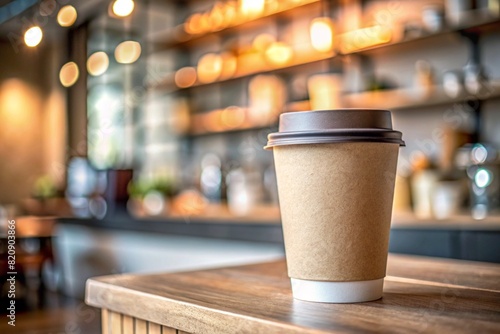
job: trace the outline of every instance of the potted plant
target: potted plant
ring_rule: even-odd
[[[69,210],[67,202],[61,194],[52,178],[46,174],[37,178],[34,183],[32,192],[32,196],[24,201],[24,209],[28,215],[45,216],[62,216],[68,214]]]
[[[141,179],[130,182],[128,188],[128,192],[130,197],[129,208],[133,214],[141,216],[147,215],[152,216],[163,215],[168,213],[170,199],[174,194],[174,188],[173,183],[170,179],[164,178],[156,178],[154,179]]]

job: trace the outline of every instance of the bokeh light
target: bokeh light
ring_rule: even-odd
[[[222,58],[220,55],[213,53],[208,53],[201,57],[198,63],[198,67],[197,72],[198,76],[198,80],[203,83],[208,83],[216,81],[219,77],[221,73],[222,69],[222,62],[223,64]]]
[[[118,63],[126,64],[130,64],[135,62],[139,58],[141,54],[141,46],[139,42],[133,41],[124,41],[118,45],[115,49],[115,58]]]
[[[262,14],[264,10],[265,2],[265,0],[241,0],[240,5],[240,10],[243,15],[251,17],[257,16]]]
[[[486,169],[481,168],[477,171],[475,175],[474,180],[478,188],[485,188],[491,184],[492,182],[492,174]]]
[[[271,63],[276,66],[282,66],[288,63],[291,59],[293,55],[293,51],[291,47],[285,43],[281,42],[276,42],[271,45],[265,52],[266,59]]]
[[[109,59],[106,53],[101,51],[97,52],[96,52],[89,57],[87,61],[87,69],[89,73],[90,74],[94,76],[98,76],[103,74],[108,69],[109,63]]]
[[[119,17],[125,17],[131,14],[134,9],[135,5],[133,0],[116,0],[113,4],[112,6],[112,10],[115,15]]]
[[[57,15],[57,21],[61,27],[69,27],[74,24],[77,18],[77,13],[76,8],[70,5],[66,5],[60,9]]]
[[[69,87],[75,84],[79,77],[79,70],[77,64],[74,62],[69,62],[65,64],[64,64],[61,69],[59,74],[59,78],[61,83],[64,87]]]
[[[38,45],[41,41],[43,37],[43,33],[40,27],[36,26],[33,26],[26,31],[24,35],[24,40],[26,45],[30,47],[34,47]]]
[[[177,86],[181,88],[184,88],[192,86],[196,81],[197,77],[196,73],[196,69],[193,67],[184,67],[180,69],[175,73],[175,77],[174,79]]]
[[[319,18],[315,18],[311,23],[310,29],[310,33],[311,43],[314,49],[321,52],[327,52],[333,50],[333,24],[330,18],[324,17]]]

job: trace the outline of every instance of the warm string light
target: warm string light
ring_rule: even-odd
[[[76,8],[70,5],[66,5],[60,9],[57,15],[57,21],[61,27],[69,27],[74,24],[77,18],[77,13]]]
[[[112,5],[112,10],[115,15],[119,17],[125,17],[131,14],[134,9],[135,5],[133,0],[115,0],[113,4]]]
[[[333,28],[333,23],[331,19],[327,17],[320,17],[314,19],[311,23],[310,29],[310,33],[311,43],[314,49],[320,52],[330,52],[333,48],[333,37],[334,33]]]
[[[266,49],[275,42],[276,42],[276,38],[272,35],[268,33],[262,33],[255,37],[255,38],[252,43],[253,48],[260,52],[265,52]]]
[[[197,79],[197,75],[196,70],[194,67],[183,67],[176,72],[175,75],[174,79],[176,84],[179,88],[186,88],[191,86],[195,83]]]
[[[188,18],[184,24],[184,29],[187,33],[192,34],[197,34],[201,30],[200,27],[199,20],[200,22],[201,14],[199,13],[195,13]]]
[[[209,24],[213,31],[217,31],[223,29],[224,27],[224,5],[221,3],[217,2],[212,9],[209,14],[208,17]]]
[[[124,41],[118,45],[115,49],[115,58],[118,63],[125,64],[131,64],[135,62],[140,57],[141,53],[141,46],[139,42],[133,41]]]
[[[279,112],[283,110],[284,105],[286,101],[286,85],[284,81],[275,75],[265,75],[261,74],[251,79],[249,83],[249,120],[252,125],[260,125],[271,124],[271,122],[275,120]]]
[[[231,129],[240,127],[244,124],[245,120],[245,111],[243,108],[236,106],[230,106],[220,111],[219,115],[221,124],[227,129]]]
[[[230,26],[235,25],[286,9],[290,9],[308,3],[316,2],[321,0],[290,0],[286,1],[274,0],[240,0],[236,1],[217,1],[209,11],[193,13],[189,16],[183,25],[184,31],[189,34],[194,35],[218,31]]]
[[[237,59],[232,52],[223,52],[221,55],[222,63],[222,67],[221,72],[219,78],[219,80],[225,80],[230,78],[236,73],[237,67]]]
[[[249,17],[255,17],[260,15],[264,12],[265,0],[240,0],[239,4],[240,6],[240,10],[243,15]]]
[[[119,44],[115,50],[115,57],[118,63],[127,64],[135,63],[141,54],[141,46],[138,42],[132,41],[126,41]],[[87,70],[90,75],[97,76],[101,75],[106,72],[109,66],[109,58],[105,52],[96,52],[87,59]],[[79,77],[79,68],[75,62],[68,62],[62,66],[59,72],[59,80],[64,87],[69,87],[75,84]],[[67,5],[60,8],[56,17],[58,24],[62,27],[70,27],[76,22],[78,15],[76,8],[70,5]],[[129,15],[133,12],[135,5],[133,0],[115,0],[111,6],[114,15],[121,17],[125,17]],[[40,44],[43,38],[43,30],[38,26],[33,26],[26,31],[24,35],[25,44],[29,47],[35,47]],[[48,8],[43,7],[43,16],[50,15]]]
[[[24,39],[25,43],[28,47],[34,47],[38,45],[41,41],[43,37],[43,33],[40,27],[38,26],[33,26],[26,31],[24,35]]]
[[[61,84],[65,87],[69,87],[75,84],[79,77],[79,70],[77,64],[74,62],[69,62],[65,64],[64,64],[61,69],[59,73],[59,77]]]
[[[193,14],[188,20],[191,34],[196,30],[219,30],[232,23],[239,16],[253,17],[263,14],[268,3],[264,0],[240,0],[236,2],[216,2],[212,9],[207,13],[202,14],[198,13]],[[188,86],[193,84],[198,80],[203,83],[208,83],[219,79],[223,80],[231,77],[236,73],[237,59],[232,53],[227,52],[220,55],[214,54],[207,55],[200,60],[197,70],[199,74],[193,76],[191,70],[179,72],[179,80],[180,86]],[[281,66],[289,62],[293,55],[293,51],[290,45],[263,37],[262,40],[256,41],[255,45],[268,61],[274,65]],[[115,57],[118,63],[127,64],[133,63],[140,57],[141,47],[139,43],[132,41],[127,41],[119,44],[115,50]],[[87,59],[87,69],[90,74],[95,76],[102,75],[109,68],[109,59],[105,52],[96,52]],[[67,5],[58,10],[57,21],[63,27],[69,27],[75,23],[78,15],[74,6]],[[130,15],[134,9],[135,5],[133,0],[115,0],[110,7],[116,16],[123,17]],[[35,26],[26,31],[25,36],[26,45],[33,47],[39,44],[43,37],[43,33],[40,27]],[[328,34],[325,39],[329,39],[333,32],[326,27],[327,23],[323,22],[323,26],[318,22],[313,22],[311,29],[311,36]],[[75,63],[71,62],[61,69],[61,73],[73,73],[77,81],[79,74],[78,68]],[[325,51],[332,47],[326,42],[316,42],[319,38],[311,37],[316,49]],[[74,84],[73,80],[60,78],[64,86],[68,87]],[[189,73],[186,80],[180,80],[185,73]],[[297,6],[301,1],[295,1]]]
[[[185,29],[192,33],[198,33],[202,30],[219,30],[231,24],[238,15],[249,17],[263,14],[265,9],[269,4],[264,0],[241,0],[237,2],[216,2],[212,9],[206,13],[195,13],[187,20]],[[190,67],[179,70],[176,74],[176,84],[180,87],[189,87],[197,82],[206,83],[231,78],[236,72],[238,60],[231,52],[225,52],[221,54],[208,54],[201,58],[196,69]],[[254,48],[262,53],[264,58],[271,64],[275,66],[282,66],[288,63],[293,56],[293,50],[291,46],[282,42],[277,42],[273,36],[262,36],[254,41]],[[329,18],[317,18],[311,24],[311,43],[316,50],[323,52],[331,51],[333,47],[333,26]],[[141,53],[141,47],[138,42],[126,41],[119,44],[115,49],[115,58],[118,63],[131,64],[139,58]],[[103,52],[96,52],[87,59],[87,69],[90,74],[96,76],[103,74],[109,66],[109,57]],[[62,7],[58,14],[58,21],[60,25],[65,27],[70,26],[76,21],[77,15],[76,9],[71,5]],[[115,15],[122,17],[130,15],[134,9],[135,5],[133,0],[115,0],[111,7]],[[29,36],[33,41],[27,42],[28,45],[36,45],[36,38]],[[301,2],[296,0],[296,6]]]
[[[311,107],[313,109],[334,109],[342,107],[341,101],[342,77],[340,74],[329,73],[331,74],[317,74],[310,77],[307,83]]]
[[[267,61],[273,65],[278,66],[282,66],[286,64],[291,60],[293,55],[293,51],[291,47],[287,44],[283,42],[275,42],[268,47],[265,52],[265,56]]]
[[[201,57],[198,63],[197,71],[198,79],[201,83],[210,83],[216,81],[219,77],[221,73],[222,69],[222,58],[220,55],[213,53],[209,53]]]
[[[108,69],[109,65],[109,59],[106,53],[101,51],[100,52],[96,52],[94,53],[88,58],[87,63],[87,69],[88,73],[94,76],[98,76],[103,74]]]

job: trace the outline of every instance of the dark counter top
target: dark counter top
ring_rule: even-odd
[[[406,215],[404,216],[395,216],[391,229],[391,236],[389,250],[394,253],[430,256],[500,263],[500,221],[496,218],[491,218],[484,221],[474,221],[470,218],[464,217],[458,217],[444,221],[437,221],[429,220],[421,221],[413,217]],[[212,217],[143,217],[139,218],[124,214],[98,219],[92,218],[59,218],[58,222],[62,224],[73,224],[86,226],[92,228],[120,231],[132,231],[148,233],[235,240],[255,242],[283,243],[282,227],[279,219],[273,218],[266,219],[261,216],[257,217],[235,218],[223,217],[219,219]]]
[[[254,221],[250,219],[230,221],[219,221],[212,218],[189,217],[181,218],[138,218],[123,214],[105,218],[101,220],[93,218],[59,218],[58,221],[63,224],[71,224],[84,225],[89,227],[105,229],[134,231],[152,233],[160,233],[172,235],[225,239],[248,241],[279,243],[283,243],[283,238],[281,225],[279,221],[271,220],[267,221],[259,220]]]

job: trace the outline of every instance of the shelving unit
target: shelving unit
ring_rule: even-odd
[[[456,97],[449,97],[441,86],[435,86],[425,92],[409,88],[402,88],[380,91],[370,91],[352,94],[342,94],[342,103],[344,107],[367,108],[381,108],[395,110],[417,109],[431,106],[460,103],[466,103],[471,97],[463,94]],[[307,58],[295,59],[283,66],[275,67],[268,64],[260,68],[256,67],[223,80],[219,80],[209,83],[203,83],[197,82],[190,87],[182,88],[176,87],[172,73],[167,80],[157,82],[148,89],[159,93],[178,94],[196,94],[196,89],[218,85],[229,85],[233,82],[251,77],[258,74],[279,74],[307,70],[307,66],[315,63],[340,61],[344,54],[336,54],[332,51],[327,53],[318,53]],[[441,38],[462,33],[484,33],[500,27],[500,21],[497,16],[483,13],[472,13],[468,20],[463,20],[456,26],[450,26],[440,31],[409,38],[356,51],[352,54],[364,55],[377,50],[388,49],[400,45],[408,45],[412,43],[429,39]],[[267,124],[263,125],[245,124],[241,126],[218,129],[197,129],[189,131],[186,135],[198,137],[210,134],[226,134],[276,128],[277,118]],[[283,112],[291,111],[310,110],[309,100],[286,103]],[[500,97],[500,87],[499,82],[490,82],[490,93],[485,96],[471,98],[482,101]],[[196,42],[207,36],[206,34],[201,36],[196,36],[188,41],[171,44],[170,47],[196,47]],[[247,22],[227,29],[235,29],[249,23]],[[266,15],[262,20],[271,18],[277,15]],[[261,19],[255,19],[250,22],[256,23]],[[279,15],[283,15],[288,11],[281,11]],[[317,0],[307,4],[317,4]],[[219,31],[214,34],[220,34],[225,31]],[[195,114],[192,119],[197,119]]]
[[[449,25],[441,30],[431,33],[422,32],[422,34],[417,36],[403,39],[399,41],[392,42],[358,50],[354,52],[344,54],[363,54],[374,50],[409,44],[427,39],[438,38],[459,33],[463,31],[469,32],[482,33],[500,28],[500,20],[498,15],[493,15],[490,13],[478,12],[480,13],[471,12],[469,18],[456,25]]]
[[[358,93],[354,94],[345,94],[343,97],[347,107],[358,108],[391,109],[389,110],[402,110],[447,104],[464,103],[472,99],[486,100],[500,97],[500,81],[489,82],[488,92],[483,95],[473,97],[464,93],[454,97],[450,97],[441,86],[435,86],[427,91],[421,91],[413,89],[399,89]]]
[[[402,110],[457,103],[464,103],[472,99],[483,101],[500,97],[500,81],[489,82],[489,92],[483,96],[471,96],[464,93],[455,97],[451,97],[447,94],[442,86],[434,86],[427,90],[421,90],[410,88],[403,88],[347,94],[342,95],[343,104],[345,107]],[[470,19],[453,28],[448,28],[432,34],[428,34],[403,40],[356,51],[354,54],[363,54],[374,50],[393,47],[432,38],[438,38],[463,32],[469,32],[480,33],[500,27],[500,20],[494,16],[481,14],[473,16],[478,20]],[[197,83],[190,87],[177,89],[179,91],[227,82],[258,74],[275,73],[293,68],[311,64],[315,62],[332,60],[343,56],[344,54],[324,54],[312,59],[293,62],[285,66],[277,68],[269,68],[262,70],[257,69],[243,75],[237,75],[228,79],[211,83]],[[282,112],[308,110],[310,106],[309,101],[300,101],[287,104]],[[231,132],[252,129],[252,127],[245,126],[240,129],[230,129]],[[225,133],[221,131],[208,131],[203,133]],[[176,89],[171,86],[171,91]],[[255,127],[259,130],[263,127]]]
[[[362,54],[375,50],[408,44],[419,41],[432,38],[437,38],[462,32],[468,32],[481,33],[500,28],[500,19],[490,13],[479,13],[471,13],[471,18],[465,20],[458,25],[449,27],[433,33],[425,33],[418,36],[374,46],[347,53],[335,52],[318,53],[306,58],[293,59],[290,63],[277,67],[268,64],[260,68],[255,68],[244,73],[234,75],[233,77],[222,80],[218,80],[208,83],[195,82],[191,87],[176,87],[173,79],[173,75],[154,85],[150,86],[151,89],[165,90],[171,93],[173,92],[187,90],[194,88],[223,83],[248,77],[258,74],[272,73],[277,72],[284,71],[298,67],[312,64],[318,62],[332,60],[345,55]],[[254,19],[250,22],[254,22],[264,18]],[[175,44],[170,47],[175,47],[181,44]],[[314,1],[310,3],[315,3],[319,1]],[[265,18],[273,16],[265,16]],[[202,35],[207,36],[208,34]]]
[[[388,42],[345,53],[340,52],[338,43],[328,52],[313,51],[302,53],[279,66],[267,63],[262,55],[260,63],[241,63],[238,56],[250,47],[250,41],[269,27],[276,41],[286,41],[283,37],[295,32],[292,27],[302,20],[311,22],[313,18],[326,15],[339,23],[335,33],[342,34],[342,12],[338,6],[357,3],[365,10],[370,1],[337,2],[325,0],[308,0],[302,2],[283,1],[287,6],[266,12],[261,16],[239,21],[217,31],[190,35],[185,32],[183,22],[177,22],[180,17],[195,13],[186,11],[187,6],[181,10],[176,23],[162,33],[150,35],[147,57],[168,59],[168,66],[162,69],[164,76],[157,76],[145,87],[148,98],[145,107],[145,115],[151,114],[150,109],[155,109],[154,114],[166,118],[171,117],[178,109],[176,100],[184,101],[190,120],[190,126],[180,134],[167,124],[154,128],[155,134],[163,133],[162,138],[144,142],[143,146],[158,146],[159,140],[167,147],[177,147],[187,155],[195,158],[189,163],[200,166],[201,154],[208,148],[220,156],[227,153],[230,159],[236,159],[238,148],[245,141],[255,141],[254,147],[262,148],[262,133],[276,131],[279,112],[264,122],[251,123],[247,119],[228,125],[219,120],[217,113],[229,107],[236,107],[248,113],[252,113],[250,99],[250,81],[258,75],[276,76],[285,81],[288,97],[280,112],[288,112],[310,110],[312,104],[307,93],[307,81],[310,76],[320,74],[342,73],[346,61],[352,58],[373,58],[385,52],[401,52],[415,44],[424,45],[441,40],[453,40],[452,35],[458,38],[483,34],[500,29],[500,16],[486,11],[469,12],[453,25],[443,17],[443,29],[430,33],[422,26],[420,33],[394,38]],[[469,102],[473,100],[486,101],[500,97],[500,81],[490,81],[490,93],[484,96],[471,96],[464,94],[451,98],[440,84],[440,73],[436,75],[433,86],[422,89],[414,89],[408,86],[394,89],[339,94],[339,107],[378,108],[409,111],[434,106],[443,106]],[[187,87],[178,87],[175,82],[175,72],[187,66],[196,68],[198,59],[206,53],[220,54],[228,50],[236,57],[237,65],[234,75],[207,82],[196,81]],[[169,159],[180,152],[164,149],[152,159]],[[296,78],[302,86],[303,95],[293,93]],[[141,131],[147,135],[149,130],[145,127]],[[308,34],[309,30],[301,29],[303,34]],[[149,108],[147,103],[154,104],[155,108]],[[180,164],[173,158],[172,165]],[[359,27],[369,25],[367,21]],[[476,110],[478,120],[481,113]]]
[[[466,103],[472,99],[476,99],[482,101],[486,101],[491,99],[500,98],[500,81],[489,82],[488,92],[480,96],[471,96],[463,93],[455,97],[450,97],[441,86],[435,86],[431,89],[427,91],[419,91],[411,88],[374,91],[342,95],[343,104],[348,108],[388,109],[394,111],[414,109],[447,104]],[[232,133],[236,132],[277,128],[277,122],[273,122],[268,124],[260,126],[249,126],[233,127],[228,129],[204,130],[192,131],[188,135],[198,136],[212,134]],[[303,101],[291,102],[286,105],[283,112],[305,111],[310,109],[310,101],[305,100]]]
[[[319,53],[306,58],[307,57],[293,59],[291,62],[283,66],[275,67],[269,64],[262,63],[262,67],[247,69],[243,72],[238,73],[231,77],[223,80],[218,80],[208,83],[195,82],[192,86],[180,88],[176,86],[172,75],[167,79],[153,86],[149,87],[153,89],[165,90],[169,92],[183,91],[195,88],[230,82],[232,81],[249,77],[259,74],[278,73],[318,62],[329,60],[333,60],[334,56],[334,52],[327,52],[323,53]]]
[[[155,52],[176,47],[186,47],[194,45],[205,37],[214,35],[215,34],[224,34],[243,31],[255,27],[255,24],[270,19],[274,19],[286,16],[296,11],[303,10],[307,10],[308,7],[315,6],[321,6],[321,0],[303,0],[297,4],[284,2],[282,4],[276,3],[275,9],[267,12],[261,16],[257,17],[243,17],[236,19],[230,24],[223,28],[209,32],[197,34],[190,34],[185,31],[184,23],[175,26],[167,31],[152,37],[153,49]]]

